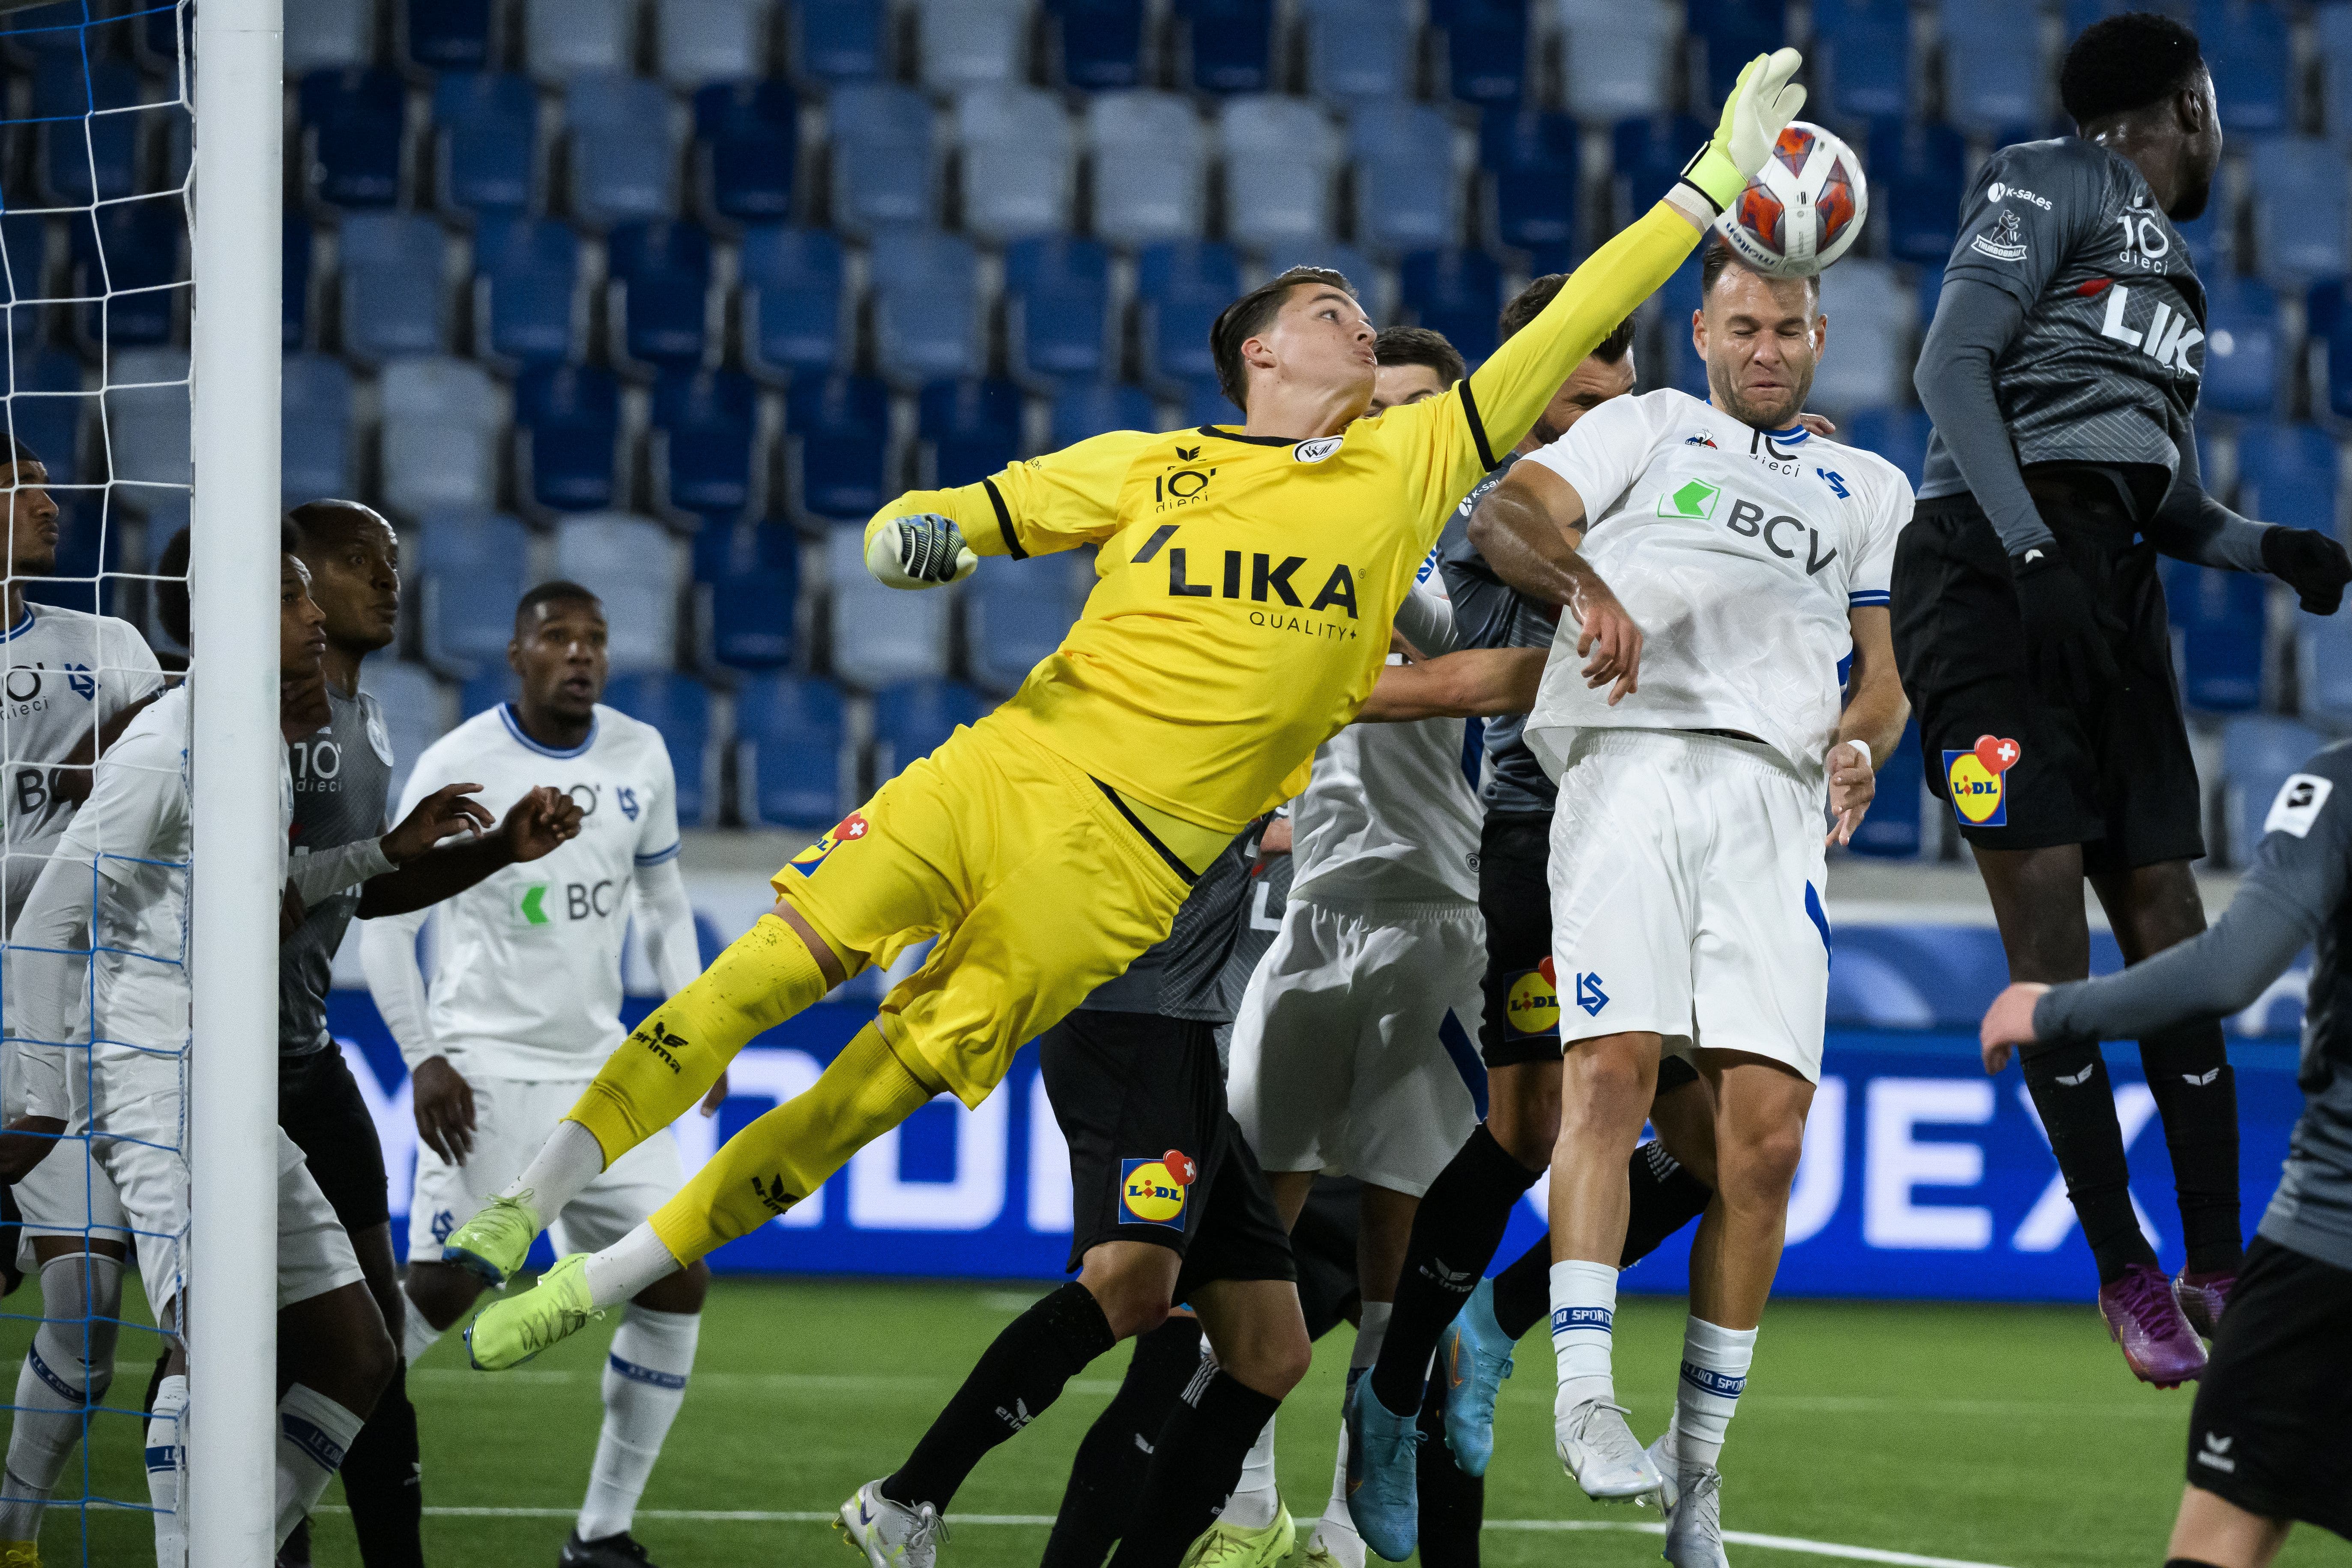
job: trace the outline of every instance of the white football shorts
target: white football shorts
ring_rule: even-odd
[[[1817,1084],[1822,1063],[1831,935],[1823,903],[1825,796],[1762,744],[1687,731],[1593,729],[1578,732],[1567,752],[1551,832],[1549,870],[1562,1042],[1641,1030],[1662,1035],[1668,1053],[1687,1055],[1696,1047],[1747,1052],[1784,1063]]]
[[[465,1074],[474,1094],[477,1117],[474,1144],[463,1166],[453,1166],[420,1142],[409,1219],[409,1258],[436,1260],[448,1236],[520,1175],[583,1092],[591,1079],[513,1079]],[[602,1249],[627,1235],[677,1192],[684,1181],[675,1139],[666,1134],[654,1136],[625,1152],[549,1222],[557,1255]]]
[[[1328,905],[1302,899],[1287,904],[1280,932],[1250,979],[1236,1016],[1231,1045],[1228,1096],[1234,1115],[1266,1172],[1324,1171],[1420,1196],[1475,1130],[1485,1098],[1485,1070],[1475,1047],[1486,955],[1484,921],[1475,905],[1441,900]]]
[[[120,1198],[110,1177],[79,1137],[88,1127],[85,1114],[68,1129],[72,1140],[63,1138],[13,1190],[22,1219],[16,1266],[26,1273],[35,1270],[33,1239],[45,1237],[83,1237],[121,1243],[129,1242]],[[11,1039],[0,1047],[0,1115],[10,1121],[25,1113],[17,1043]],[[68,1052],[68,1071],[85,1072],[90,1068],[86,1052],[78,1049]]]

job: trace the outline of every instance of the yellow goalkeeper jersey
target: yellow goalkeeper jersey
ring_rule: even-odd
[[[1356,715],[1387,656],[1392,617],[1454,506],[1524,436],[1573,367],[1676,268],[1700,237],[1690,223],[1662,203],[1586,261],[1547,309],[1450,393],[1355,421],[1338,435],[1304,440],[1246,436],[1219,426],[1167,434],[1114,432],[1010,467],[974,486],[906,493],[878,513],[866,532],[897,517],[933,511],[954,520],[975,552],[1020,558],[1098,543],[1097,582],[1072,630],[996,714],[1130,798],[1202,827],[1230,834],[1304,787],[1314,750]]]

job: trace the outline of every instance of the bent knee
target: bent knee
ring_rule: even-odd
[[[1108,1257],[1090,1252],[1077,1280],[1094,1297],[1116,1339],[1122,1340],[1151,1331],[1160,1326],[1173,1311],[1174,1270],[1167,1263],[1181,1261],[1167,1249],[1147,1246],[1141,1248],[1142,1256],[1126,1247],[1112,1248]],[[1149,1254],[1161,1254],[1168,1262]]]
[[[1737,1206],[1763,1206],[1785,1203],[1802,1155],[1802,1129],[1778,1131],[1743,1141],[1737,1150],[1718,1154],[1717,1189],[1727,1203]]]

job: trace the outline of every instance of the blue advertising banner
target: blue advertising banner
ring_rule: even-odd
[[[1795,1188],[1778,1290],[1790,1296],[2081,1300],[2094,1289],[2090,1259],[2017,1068],[1990,1079],[1981,1070],[1972,1031],[1832,1028]],[[1066,1152],[1040,1084],[1034,1048],[1023,1050],[1003,1087],[974,1112],[944,1097],[862,1152],[816,1196],[709,1259],[721,1271],[1026,1279],[1056,1277],[1068,1260],[1071,1202]],[[826,1004],[762,1037],[736,1059],[729,1099],[715,1119],[688,1115],[674,1130],[689,1172],[741,1126],[807,1086],[869,1016],[870,1005]],[[2294,1082],[2294,1047],[2276,1038],[2231,1042],[2239,1091],[2246,1230],[2250,1233],[2273,1187],[2301,1099]],[[404,1238],[415,1141],[404,1068],[366,994],[337,992],[330,1014],[374,1110],[391,1170],[394,1237]],[[2168,1268],[2179,1265],[2179,1227],[2162,1133],[2133,1045],[2108,1047],[2117,1112],[2132,1160],[2135,1200]],[[1678,1237],[1625,1276],[1626,1290],[1679,1292],[1686,1282],[1686,1245]],[[1543,1231],[1541,1184],[1516,1215],[1498,1266]],[[633,1023],[651,1004],[637,998],[626,1015]],[[1840,969],[1850,967],[1842,931]]]

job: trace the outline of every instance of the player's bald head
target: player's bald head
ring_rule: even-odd
[[[305,502],[286,513],[301,552],[331,547],[348,542],[357,534],[379,531],[389,537],[395,532],[387,520],[364,503],[346,499],[322,499]]]

